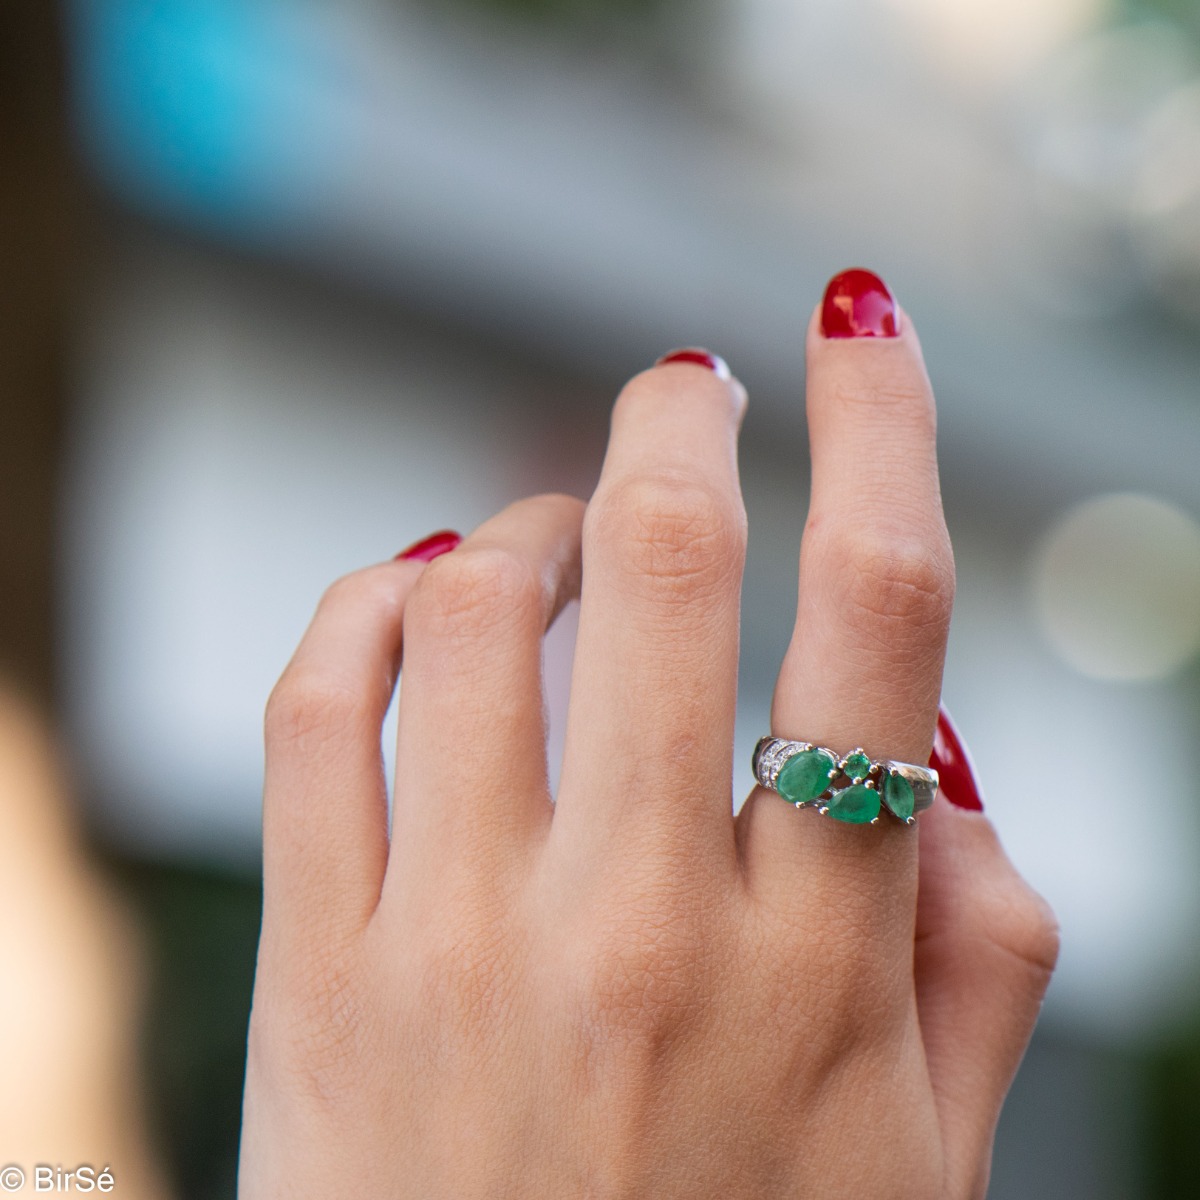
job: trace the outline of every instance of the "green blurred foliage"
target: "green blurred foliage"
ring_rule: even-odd
[[[1191,36],[1200,47],[1200,0],[1125,0],[1123,7],[1125,11],[1135,16],[1154,16],[1166,19],[1174,23]]]
[[[1200,1078],[1200,1020],[1199,1016],[1195,1025],[1159,1047],[1150,1057],[1149,1068],[1151,1113],[1146,1123],[1148,1131],[1147,1159],[1151,1178],[1151,1195],[1158,1200],[1192,1200],[1200,1197]]]

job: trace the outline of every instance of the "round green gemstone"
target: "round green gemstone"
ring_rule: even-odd
[[[804,804],[816,799],[828,788],[831,779],[837,772],[837,762],[831,755],[817,748],[813,748],[798,753],[789,758],[780,770],[776,780],[776,787],[780,795],[794,804]]]
[[[856,784],[834,793],[826,810],[828,816],[847,823],[868,823],[876,818],[880,811],[880,795],[878,791],[863,784]]]
[[[883,788],[883,801],[896,817],[906,821],[913,816],[915,804],[915,794],[911,783],[903,774],[891,773],[886,777]]]
[[[868,775],[871,767],[871,760],[862,750],[856,750],[845,758],[843,769],[846,775],[853,780],[865,779]]]

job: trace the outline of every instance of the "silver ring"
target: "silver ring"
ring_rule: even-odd
[[[873,760],[859,747],[844,755],[812,743],[768,736],[759,739],[751,761],[757,782],[799,808],[813,807],[822,814],[850,824],[877,824],[884,809],[908,825],[915,825],[915,816],[933,805],[939,780],[936,769],[887,759]]]

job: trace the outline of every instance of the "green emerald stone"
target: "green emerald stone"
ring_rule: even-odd
[[[870,823],[880,814],[880,796],[879,792],[862,784],[856,784],[835,793],[827,806],[826,815],[847,823]]]
[[[828,788],[831,779],[837,772],[837,763],[831,755],[817,748],[813,748],[798,753],[789,758],[780,770],[776,780],[776,790],[788,801],[795,804],[805,804],[817,798]]]
[[[868,776],[871,766],[871,759],[860,750],[856,750],[845,758],[843,769],[846,775],[853,780],[864,779]]]
[[[889,810],[897,817],[906,821],[913,817],[915,802],[915,794],[911,783],[903,774],[891,773],[886,776],[883,787],[883,799]]]

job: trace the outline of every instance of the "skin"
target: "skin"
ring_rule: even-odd
[[[268,704],[265,806],[265,913],[250,1038],[240,1192],[243,1200],[356,1193],[426,1200],[513,1197],[963,1200],[984,1195],[997,1112],[1030,1035],[1057,953],[1057,926],[1043,901],[1014,872],[985,817],[938,801],[913,830],[886,816],[877,827],[845,826],[756,788],[735,819],[730,801],[740,587],[747,529],[735,462],[745,391],[695,364],[666,364],[635,377],[617,399],[603,472],[591,502],[543,495],[510,506],[433,564],[384,563],[333,585]],[[929,759],[953,594],[953,564],[937,483],[934,402],[911,321],[895,339],[825,340],[815,313],[806,339],[813,489],[801,556],[798,620],[773,693],[772,732],[913,763]],[[547,783],[540,657],[543,631],[579,587],[585,565],[561,787],[553,806]],[[404,647],[393,833],[389,842],[379,741]]]

